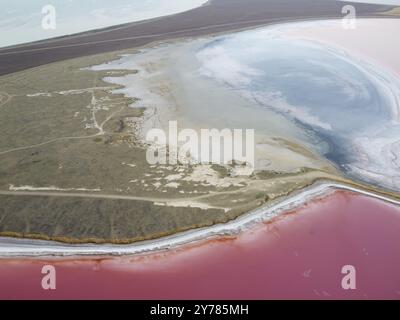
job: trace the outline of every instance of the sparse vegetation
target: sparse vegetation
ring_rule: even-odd
[[[102,77],[128,74],[128,71],[90,71],[85,67],[115,58],[115,53],[99,56],[82,58],[53,64],[1,77],[0,120],[0,235],[46,239],[70,242],[106,242],[125,243],[157,237],[192,228],[206,226],[231,220],[248,211],[309,184],[319,177],[331,177],[328,173],[305,169],[295,173],[262,171],[251,177],[238,177],[230,175],[235,164],[229,166],[152,166],[147,163],[145,155],[146,149],[137,137],[138,123],[143,114],[143,109],[129,107],[137,101],[112,92],[119,87],[103,81]],[[97,198],[68,196],[68,193],[95,194]],[[38,193],[29,195],[30,190]]]

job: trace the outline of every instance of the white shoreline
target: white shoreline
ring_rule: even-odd
[[[396,200],[357,188],[333,182],[318,182],[311,186],[300,191],[291,197],[255,210],[241,216],[235,220],[224,224],[218,224],[211,227],[197,229],[184,232],[154,240],[140,242],[130,245],[115,245],[111,244],[97,245],[93,244],[71,245],[49,241],[10,238],[0,237],[0,258],[37,257],[71,257],[75,256],[84,257],[109,256],[124,256],[162,251],[167,250],[181,246],[200,242],[212,239],[216,237],[237,235],[262,222],[268,221],[284,212],[294,209],[311,200],[328,194],[337,190],[341,190],[353,192],[380,200],[395,205],[400,205],[400,201]]]

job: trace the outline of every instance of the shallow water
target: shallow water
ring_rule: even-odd
[[[106,0],[71,0],[67,1],[63,0],[54,0],[50,2],[46,0],[20,0],[16,1],[6,0],[2,0],[1,4],[0,19],[0,47],[34,41],[65,35],[101,28],[132,22],[144,20],[181,12],[189,10],[202,5],[208,1],[205,0],[116,0],[112,1]],[[42,7],[49,4],[53,5],[56,10],[56,19],[57,25],[55,30],[46,30],[42,29],[42,20],[44,16],[42,13]]]
[[[400,75],[400,46],[392,41],[391,34],[400,27],[400,19],[357,19],[357,29],[349,31],[343,29],[339,20],[290,23],[220,36],[160,46],[144,50],[139,54],[127,55],[116,61],[96,69],[126,68],[139,70],[139,74],[105,80],[126,86],[121,92],[141,99],[139,105],[145,107],[159,106],[159,111],[170,109],[168,114],[160,116],[160,121],[169,119],[181,121],[188,128],[231,128],[254,129],[257,135],[256,170],[293,171],[293,167],[279,165],[285,162],[284,154],[275,162],[276,151],[269,156],[265,147],[273,138],[282,138],[296,143],[320,155],[321,162],[306,161],[293,154],[289,157],[297,160],[297,167],[321,168],[323,159],[334,164],[343,172],[352,178],[396,191],[400,190]]]
[[[310,29],[317,30],[323,28],[327,35],[331,29],[336,27],[337,22],[307,22],[260,29],[224,36],[207,43],[197,52],[196,57],[201,62],[200,73],[205,76],[225,86],[259,107],[275,111],[295,123],[317,142],[315,149],[353,177],[389,188],[400,190],[400,125],[399,121],[400,95],[400,80],[398,75],[378,60],[370,61],[352,52],[351,48],[329,46],[329,39],[323,43],[313,40],[302,38],[302,29],[306,26]],[[378,20],[380,25],[387,26],[387,34],[400,26],[400,21],[392,21]],[[400,48],[388,38],[383,50],[400,53]],[[366,29],[360,28],[352,31],[356,41],[364,41]],[[369,43],[373,45],[374,37],[380,37],[379,33],[370,36]],[[376,19],[362,23],[377,23]]]
[[[235,238],[223,238],[162,253],[122,258],[107,258],[100,260],[53,260],[45,261],[23,260],[0,260],[0,298],[79,298],[180,299],[267,299],[273,298],[341,299],[400,299],[400,242],[398,231],[400,227],[400,209],[377,200],[345,192],[337,192],[323,199],[311,202],[299,210],[289,213],[270,223],[266,223]],[[41,267],[49,263],[55,265],[57,272],[57,290],[50,292],[41,290]],[[341,283],[344,276],[341,271],[346,264],[356,267],[356,290],[347,291],[342,289]]]

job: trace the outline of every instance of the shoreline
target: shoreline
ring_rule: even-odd
[[[143,8],[135,8],[135,3],[133,8],[130,8],[131,12],[135,12],[137,16],[123,17],[114,23],[111,23],[111,20],[115,19],[115,13],[109,17],[109,21],[101,23],[97,21],[92,24],[87,24],[86,27],[79,27],[74,30],[66,29],[66,23],[71,24],[81,22],[79,21],[64,21],[74,19],[66,13],[64,16],[64,20],[61,28],[64,30],[59,33],[56,33],[47,38],[43,37],[39,37],[32,39],[20,40],[23,42],[15,42],[9,41],[5,42],[0,46],[0,50],[7,50],[11,48],[16,48],[44,43],[49,43],[60,40],[73,37],[77,37],[100,32],[104,32],[113,29],[113,30],[123,28],[130,25],[150,22],[188,12],[202,7],[209,4],[210,0],[195,0],[181,7],[167,8],[170,10],[165,10],[165,6],[162,2],[158,3],[160,7],[164,7],[164,11],[159,11],[150,13],[150,11],[143,10]],[[10,33],[18,32],[18,26],[14,26],[14,29],[3,30]],[[87,14],[88,15],[95,20],[96,18],[90,10]],[[92,8],[92,10],[104,10],[110,8]],[[67,10],[69,8],[63,8]]]
[[[222,237],[167,251],[118,257],[93,257],[24,259],[20,258],[1,260],[0,269],[2,289],[0,296],[6,299],[116,299],[148,299],[152,300],[213,299],[223,300],[230,299],[310,299],[314,300],[353,299],[398,299],[400,295],[399,281],[400,253],[399,231],[400,223],[400,211],[398,207],[346,191],[336,191],[329,196],[316,200],[265,223],[261,223],[252,229],[233,237]],[[43,278],[42,269],[48,265],[53,266],[57,273],[57,290],[50,292],[43,290],[40,284]],[[357,273],[357,290],[344,290],[340,284],[343,278],[341,271],[345,265],[355,266]]]
[[[194,37],[208,35],[221,32],[233,31],[239,28],[247,28],[283,22],[292,20],[337,17],[341,17],[340,7],[336,1],[325,3],[321,6],[311,6],[308,2],[302,3],[295,2],[291,7],[283,7],[278,1],[270,0],[266,3],[255,2],[253,8],[251,3],[232,3],[226,0],[212,1],[207,5],[196,8],[189,11],[153,20],[119,26],[98,31],[85,33],[41,42],[0,49],[0,75],[4,75],[59,61],[98,54],[136,48],[143,46],[156,41],[163,41],[183,37]],[[394,6],[374,5],[357,5],[359,17],[384,16]],[[213,7],[226,9],[213,14]],[[247,10],[246,16],[248,20],[243,20],[243,8]],[[42,54],[52,48],[53,54]],[[307,12],[307,16],[299,12],[299,8]],[[51,43],[52,47],[47,46]]]
[[[77,257],[81,258],[90,257],[102,257],[113,256],[118,257],[153,253],[166,251],[188,245],[191,245],[217,239],[221,237],[234,237],[256,226],[260,223],[264,223],[280,216],[284,213],[298,208],[303,204],[328,196],[336,191],[347,191],[382,201],[389,204],[396,205],[400,205],[400,200],[396,200],[392,198],[352,186],[331,181],[317,182],[307,188],[303,189],[287,198],[279,200],[245,214],[236,219],[225,224],[218,224],[211,227],[201,228],[179,233],[162,238],[135,243],[131,245],[97,245],[93,244],[81,245],[71,245],[49,241],[8,238],[0,237],[0,259],[31,258],[44,258]]]

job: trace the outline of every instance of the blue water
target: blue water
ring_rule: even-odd
[[[310,41],[285,38],[271,28],[267,28],[220,37],[208,43],[196,54],[201,63],[200,74],[219,82],[256,104],[261,108],[267,108],[285,116],[321,141],[321,146],[316,145],[314,149],[335,163],[347,174],[362,180],[375,183],[388,188],[400,190],[400,127],[398,115],[400,97],[400,80],[383,68],[363,61],[346,52]]]

